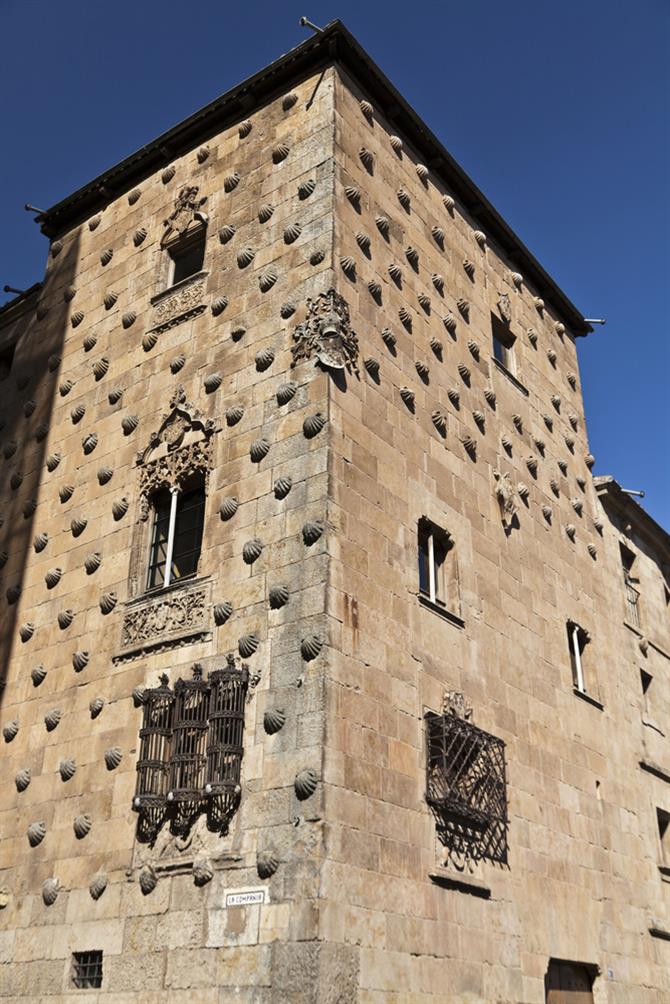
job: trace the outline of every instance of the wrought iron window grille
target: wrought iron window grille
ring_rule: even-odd
[[[178,679],[173,690],[169,689],[167,676],[162,675],[160,687],[145,690],[143,700],[143,723],[140,732],[140,750],[137,766],[137,780],[133,808],[139,815],[138,840],[153,844],[164,823],[169,822],[171,833],[182,836],[187,834],[198,817],[205,813],[209,830],[225,833],[239,804],[241,767],[243,752],[244,709],[249,677],[247,665],[236,667],[234,655],[228,654],[226,667],[216,670],[205,681],[200,664],[194,664],[192,679]]]
[[[101,988],[103,976],[103,953],[101,949],[82,952],[73,952],[72,959],[71,979],[73,986],[79,989]]]
[[[474,862],[485,859],[500,863],[507,863],[507,813],[506,772],[503,740],[487,733],[453,712],[440,715],[428,711],[425,717],[427,736],[427,783],[426,798],[435,818],[438,836],[452,858]]]

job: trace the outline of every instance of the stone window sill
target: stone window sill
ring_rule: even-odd
[[[465,626],[464,620],[459,616],[439,604],[432,602],[428,597],[421,593],[418,593],[418,600],[421,605],[454,625],[461,628]]]
[[[573,687],[573,694],[601,711],[604,711],[604,705],[594,697],[587,693],[578,689],[577,687]]]
[[[205,278],[209,275],[209,270],[203,270],[189,276],[174,284],[162,290],[151,298],[150,302],[153,307],[160,302],[164,298],[166,298],[196,282]]]
[[[438,868],[428,874],[431,881],[440,886],[467,893],[482,898],[489,899],[491,896],[491,889],[485,882],[472,876],[453,871],[446,869]]]
[[[517,390],[525,396],[528,397],[529,393],[527,389],[518,378],[513,375],[500,361],[493,356],[491,356],[491,361],[497,370],[503,374],[512,384]]]
[[[665,768],[655,762],[645,759],[640,759],[639,764],[640,768],[654,775],[667,782],[670,782],[670,769]]]
[[[192,575],[188,576],[184,576],[171,582],[168,586],[155,587],[140,593],[127,601],[126,606],[137,604],[145,601],[163,598],[180,589],[196,586],[208,582],[211,577],[210,575]]]

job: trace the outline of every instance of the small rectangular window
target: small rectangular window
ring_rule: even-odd
[[[101,988],[103,976],[103,953],[101,949],[82,952],[74,952],[72,956],[72,984],[79,989]]]
[[[147,584],[148,590],[168,585],[174,580],[194,575],[197,570],[201,550],[204,521],[205,498],[204,485],[201,478],[189,489],[176,488],[172,490],[164,489],[156,493],[152,499],[154,516]]]
[[[491,314],[492,334],[492,348],[493,356],[499,364],[512,374],[515,372],[513,349],[515,337],[503,321],[494,314]]]
[[[586,694],[587,690],[584,661],[584,652],[590,640],[589,634],[581,627],[572,621],[568,621],[567,628],[568,641],[574,688],[581,693]]]
[[[422,516],[419,521],[417,538],[418,544],[418,559],[419,591],[420,595],[434,604],[457,615],[460,613],[457,572],[453,541],[450,534]]]
[[[178,241],[169,250],[171,262],[169,280],[169,285],[174,285],[191,276],[201,271],[204,263],[206,230],[201,229],[196,236],[190,238],[186,241]]]
[[[660,864],[666,865],[670,865],[670,813],[662,809],[657,807],[656,812],[660,846]]]
[[[624,545],[620,543],[620,553],[626,600],[627,620],[634,626],[639,628],[641,623],[640,618],[640,593],[637,587],[639,580],[636,575],[635,568],[636,554]]]
[[[15,343],[14,343],[0,350],[0,381],[7,379],[9,377],[12,367],[16,345]]]

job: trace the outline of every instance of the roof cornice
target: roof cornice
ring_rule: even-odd
[[[101,211],[108,203],[169,163],[249,114],[250,110],[274,98],[289,86],[329,65],[339,64],[372,99],[382,113],[419,153],[432,172],[499,246],[512,266],[520,271],[536,291],[564,322],[573,335],[582,336],[593,330],[590,325],[459,165],[340,21],[333,21],[320,32],[313,35],[267,67],[230,90],[48,210],[38,219],[46,236],[56,237]]]
[[[611,476],[601,476],[593,479],[596,492],[604,507],[610,505],[614,511],[634,528],[636,532],[647,539],[662,555],[665,562],[670,564],[670,534],[647,513],[645,509],[623,490],[617,481]]]

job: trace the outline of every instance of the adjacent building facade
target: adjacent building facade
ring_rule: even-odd
[[[12,1000],[283,1002],[313,1004],[455,1002],[661,1004],[670,994],[670,760],[668,750],[669,538],[612,479],[592,477],[575,344],[588,324],[341,25],[336,23],[43,215],[50,248],[44,281],[0,310],[0,546],[3,769],[0,781],[0,993]]]

